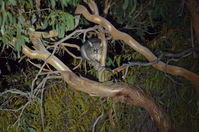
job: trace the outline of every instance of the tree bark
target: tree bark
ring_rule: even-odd
[[[75,13],[77,14],[81,14],[88,20],[92,22],[100,25],[106,29],[111,35],[115,40],[121,40],[123,41],[135,50],[140,53],[144,56],[149,60],[149,62],[155,61],[157,58],[149,49],[143,46],[134,39],[129,35],[116,29],[109,21],[102,17],[98,15],[94,15],[90,14],[86,8],[84,6],[80,5],[79,5],[76,10]],[[184,77],[189,80],[197,86],[196,89],[198,92],[199,94],[199,76],[196,74],[181,67],[170,65],[168,65],[161,61],[160,60],[157,64],[151,65],[155,68],[161,71],[172,74],[172,75],[176,75]]]

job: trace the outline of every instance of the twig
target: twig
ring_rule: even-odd
[[[44,92],[45,88],[44,88],[47,81],[47,79],[49,76],[49,74],[47,74],[47,77],[43,80],[45,80],[42,86],[41,93],[41,97],[40,110],[41,121],[43,130],[44,130],[44,116],[43,113],[44,115],[43,110],[43,102]]]
[[[92,127],[92,132],[95,132],[95,128],[100,119],[103,117],[104,113],[102,111],[102,113],[95,121]]]
[[[195,51],[199,51],[199,47],[193,47],[195,48],[191,48],[183,51],[179,53],[170,53],[166,52],[162,52],[160,53],[164,55],[162,56],[172,57],[177,58],[181,58],[182,57],[183,58],[188,56],[194,52]]]
[[[41,67],[41,65],[40,64],[36,64],[34,63],[29,59],[26,60],[34,66],[40,69]],[[44,68],[41,70],[48,72],[52,71],[52,70]]]
[[[73,70],[77,69],[82,63],[82,59],[81,57],[79,64],[73,68]]]
[[[128,71],[129,67],[137,65],[138,66],[149,66],[155,64],[157,64],[161,59],[163,55],[162,53],[155,61],[144,63],[146,62],[129,62],[129,64],[123,64],[124,68],[125,66],[126,68],[125,74],[121,77],[124,79],[126,78]]]
[[[9,93],[15,94],[18,94],[22,96],[26,96],[24,97],[29,98],[29,94],[21,91],[17,89],[13,89],[11,90],[7,90],[1,93],[0,92],[0,96],[4,96],[2,95]]]
[[[39,94],[41,86],[42,88],[44,84],[45,85],[47,80],[49,79],[53,79],[57,78],[61,79],[61,76],[47,76],[49,77],[45,77],[37,86],[34,90],[34,95],[37,96]],[[48,74],[50,74],[49,72]]]
[[[17,123],[18,125],[17,126],[18,128],[20,124],[20,120],[23,113],[25,109],[28,105],[28,104],[32,102],[32,100],[29,100],[26,104],[22,106],[22,110],[21,110],[20,114],[17,119],[13,125],[14,127]]]
[[[166,68],[164,69],[167,69],[167,64],[168,66],[169,62],[174,61],[176,62],[183,58],[184,58],[190,55],[195,51],[199,50],[199,47],[194,47],[196,48],[191,48],[186,50],[179,53],[172,53],[164,52],[160,52],[160,56],[154,61],[145,63],[146,62],[129,62],[128,64],[124,64],[120,67],[117,68],[111,71],[114,72],[112,73],[119,72],[122,70],[126,69],[125,74],[121,77],[124,79],[126,78],[128,71],[129,67],[137,65],[138,66],[148,66],[156,64],[160,61],[163,56],[169,57],[173,57],[169,59],[166,63]],[[174,82],[172,78],[171,80]]]
[[[76,59],[83,59],[80,57],[78,57],[71,52],[65,47],[62,48],[71,56]]]
[[[194,42],[194,35],[193,30],[192,19],[191,21],[191,25],[190,23],[191,27],[190,25],[191,31],[191,40],[192,48],[194,48],[195,47]],[[195,60],[197,57],[197,55],[194,51],[193,56]]]
[[[80,47],[78,45],[69,43],[62,43],[59,45],[70,47],[75,48],[79,51],[80,51]]]

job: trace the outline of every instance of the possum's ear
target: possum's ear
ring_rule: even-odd
[[[103,47],[103,45],[104,44],[100,43],[100,47]]]
[[[93,47],[93,45],[89,40],[88,43],[90,46],[91,47]]]

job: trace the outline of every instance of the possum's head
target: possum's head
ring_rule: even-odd
[[[83,58],[84,59],[88,61],[97,61],[99,62],[101,58],[102,54],[102,49],[103,51],[101,40],[97,38],[94,38],[87,40],[83,45],[81,48],[81,54]]]

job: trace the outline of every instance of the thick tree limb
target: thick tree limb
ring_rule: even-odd
[[[142,89],[122,83],[108,84],[99,83],[95,81],[89,80],[85,78],[81,77],[79,77],[72,72],[67,66],[56,57],[52,54],[46,50],[42,49],[43,50],[32,50],[26,46],[22,46],[22,52],[28,57],[32,58],[33,59],[39,59],[45,61],[50,64],[55,68],[58,70],[63,71],[61,74],[65,81],[68,83],[69,87],[73,88],[80,91],[87,93],[94,96],[109,97],[114,97],[115,101],[125,103],[145,108],[150,114],[154,120],[158,128],[162,131],[170,131],[172,127],[171,126],[171,122],[169,118],[162,109],[161,107],[156,104],[154,100],[145,93],[144,93]]]
[[[161,107],[155,103],[155,101],[150,97],[140,88],[139,88],[122,83],[115,83],[107,84],[101,83],[94,81],[81,77],[80,77],[75,74],[62,62],[54,55],[54,51],[53,53],[51,53],[47,50],[45,48],[34,34],[33,36],[29,36],[33,38],[30,38],[34,46],[35,50],[32,50],[26,46],[22,46],[22,52],[28,57],[34,59],[39,59],[44,61],[47,63],[51,64],[56,70],[63,71],[61,74],[64,79],[70,87],[76,89],[94,96],[109,97],[113,97],[115,101],[129,104],[137,106],[144,108],[148,111],[155,122],[160,131],[170,131],[172,128],[171,122],[169,118],[165,113]],[[64,38],[56,43],[57,44],[63,43],[61,42],[65,40],[68,38]],[[127,35],[127,39],[128,39],[128,35],[126,34]],[[71,36],[66,36],[69,37]]]
[[[100,25],[106,29],[111,35],[115,40],[121,40],[123,41],[135,50],[140,53],[147,58],[149,62],[154,61],[158,58],[147,48],[143,46],[134,39],[129,35],[116,29],[109,21],[102,17],[97,15],[93,15],[88,12],[88,11],[84,6],[80,5],[76,8],[75,14],[81,14],[88,20],[92,22]],[[191,81],[198,86],[199,86],[199,77],[198,75],[183,68],[175,66],[165,64],[164,62],[160,61],[158,63],[153,65],[153,67],[161,71],[169,73],[173,75],[175,75],[182,76]],[[199,91],[199,87],[197,87],[198,92]]]
[[[26,56],[32,59],[36,59],[45,60],[43,61],[47,60],[47,63],[51,64],[55,69],[62,71],[71,71],[66,65],[55,56],[51,56],[51,54],[46,50],[32,50],[28,47],[27,46],[23,46],[22,51]]]
[[[83,78],[79,78],[78,76],[71,72],[66,72],[66,74],[63,74],[64,79],[66,80],[71,87],[90,94],[93,95],[104,97],[108,96],[110,97],[114,97],[115,100],[119,102],[126,103],[137,106],[145,108],[150,114],[154,120],[158,128],[162,131],[169,131],[172,129],[171,124],[171,122],[169,118],[162,109],[162,108],[157,105],[154,100],[150,97],[141,89],[124,83],[120,83],[108,84],[107,85],[103,84],[93,81]]]

